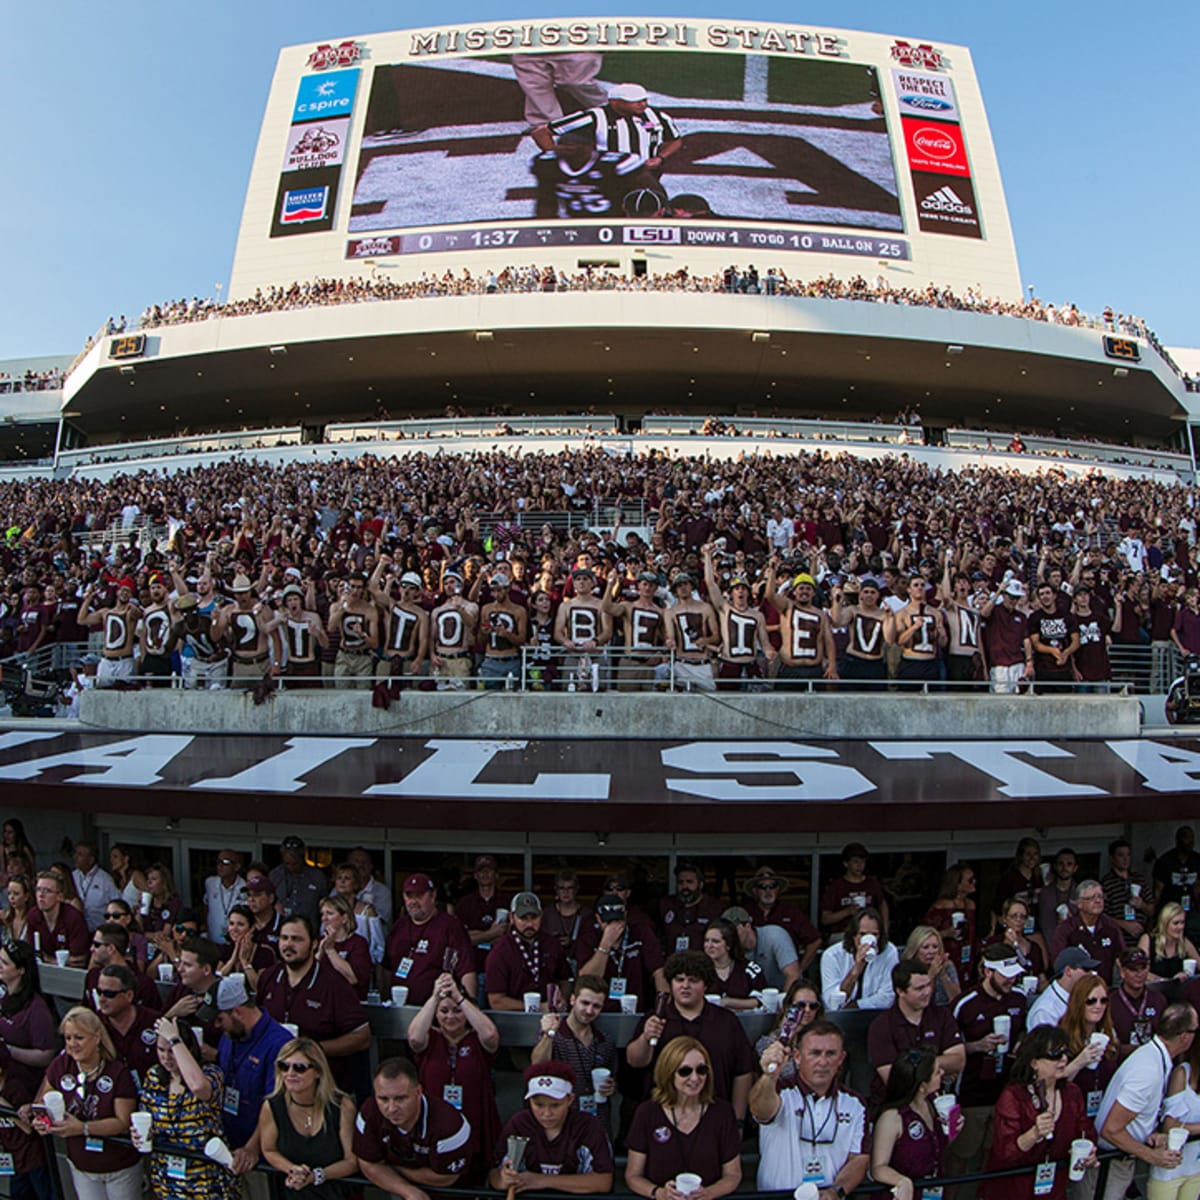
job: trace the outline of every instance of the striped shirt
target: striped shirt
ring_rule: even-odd
[[[569,131],[593,129],[598,149],[625,154],[635,154],[644,160],[659,155],[664,144],[681,138],[678,128],[670,116],[650,106],[639,115],[619,116],[607,105],[573,113],[551,123],[550,128],[556,139]]]

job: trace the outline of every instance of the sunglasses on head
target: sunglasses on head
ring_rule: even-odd
[[[696,1066],[683,1065],[677,1069],[676,1074],[682,1078],[688,1078],[694,1073],[701,1078],[707,1077],[709,1073],[709,1067],[705,1064],[701,1064]]]
[[[315,1069],[313,1064],[305,1062],[292,1063],[281,1061],[277,1061],[276,1066],[278,1071],[285,1074],[291,1072],[302,1075],[310,1071]]]

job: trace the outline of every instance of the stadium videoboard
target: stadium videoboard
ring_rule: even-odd
[[[282,50],[253,168],[230,289],[231,296],[287,279],[356,273],[366,261],[412,275],[431,268],[433,260],[462,268],[496,250],[570,268],[582,253],[653,248],[667,270],[672,254],[686,255],[695,269],[733,253],[779,256],[790,273],[857,273],[853,258],[896,264],[921,286],[933,280],[1015,299],[1021,290],[999,172],[968,51],[927,41],[845,31],[704,21],[587,19],[425,29],[349,38]],[[814,261],[787,265],[792,251]]]

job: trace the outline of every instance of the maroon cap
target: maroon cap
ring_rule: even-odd
[[[496,860],[491,854],[483,854],[476,857],[474,864],[474,869],[477,870],[488,867],[495,868],[498,866]]]
[[[406,878],[402,889],[404,894],[423,894],[436,889],[433,880],[427,875],[423,873],[418,873]]]
[[[246,891],[252,893],[264,893],[272,895],[276,895],[276,889],[274,884],[268,877],[262,876],[258,876],[246,883]]]

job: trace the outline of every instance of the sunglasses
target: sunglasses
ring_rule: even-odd
[[[218,865],[235,865],[237,860],[229,858],[222,858],[218,860]]]
[[[313,1064],[305,1062],[291,1063],[277,1060],[276,1067],[279,1072],[284,1074],[291,1072],[302,1075],[310,1071],[316,1069]]]
[[[805,1000],[797,1000],[792,1003],[791,1007],[797,1009],[802,1009],[816,1011],[822,1007],[821,1002],[816,1000],[809,1001]]]
[[[129,989],[119,989],[115,990],[96,988],[96,993],[98,996],[109,999],[117,998],[122,992]]]
[[[778,890],[779,886],[777,882],[759,882],[754,885],[754,890]]]
[[[1064,1047],[1060,1050],[1056,1052],[1047,1052],[1043,1057],[1048,1061],[1064,1061],[1070,1059],[1070,1054],[1068,1049]]]
[[[198,928],[189,925],[177,924],[174,927],[175,931],[179,933],[188,933],[194,936],[198,936]]]
[[[1085,1001],[1087,1006],[1107,1006],[1108,1002],[1107,997],[1098,997],[1096,998],[1089,998]]]
[[[708,1076],[709,1072],[709,1066],[702,1064],[694,1067],[686,1065],[679,1067],[675,1073],[682,1078],[688,1078],[694,1073],[700,1078],[704,1078]]]
[[[106,920],[111,921],[116,921],[121,919],[130,914],[119,912],[106,912],[104,915]]]

